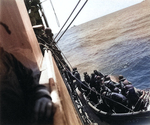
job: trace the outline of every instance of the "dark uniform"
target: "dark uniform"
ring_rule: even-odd
[[[105,104],[106,102],[106,105],[111,109],[109,110],[114,110],[114,111],[119,113],[120,112],[127,112],[128,111],[127,108],[123,107],[128,105],[128,101],[126,97],[123,95],[119,93],[113,92],[103,92],[103,99]]]
[[[94,74],[101,77],[104,77],[104,75],[100,72],[96,70],[94,70]]]
[[[86,81],[89,85],[90,83],[90,79],[91,81],[89,74],[88,76],[87,72],[84,72],[84,77],[85,83]]]
[[[79,72],[76,70],[74,74],[74,75],[77,79],[76,80],[76,84],[79,90],[82,91],[81,88],[81,82],[80,84],[81,78]]]
[[[95,74],[93,72],[91,75],[90,87],[92,88],[93,86],[95,89]]]
[[[45,86],[41,85],[38,84],[38,81],[31,70],[25,67],[12,55],[6,52],[0,47],[0,124],[3,125],[20,125],[32,123],[31,118],[34,122],[34,120],[41,121],[37,118],[39,118],[39,112],[44,112],[43,110],[41,111],[40,106],[44,104],[47,106],[50,104],[49,109],[51,112],[52,104],[51,98],[49,94],[50,93],[46,90]],[[50,115],[48,111],[46,112]],[[42,100],[43,102],[40,101]]]

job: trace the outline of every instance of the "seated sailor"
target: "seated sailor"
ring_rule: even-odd
[[[78,68],[73,68],[73,70],[72,74],[74,75],[73,78],[75,80],[74,84],[75,82],[75,86],[76,84],[78,88],[81,92],[82,91],[81,86],[81,82],[80,84],[81,80],[81,77],[77,69]]]
[[[89,97],[89,101],[90,99],[91,103],[96,104],[98,103],[98,96],[96,92],[96,90],[93,86],[91,89],[92,89],[90,92]]]
[[[106,86],[113,92],[117,92],[118,94],[121,90],[117,87],[118,85],[118,84],[114,82],[108,77],[107,80],[104,81],[105,86]]]
[[[90,87],[92,87],[90,88],[95,87],[95,74],[93,72],[91,75]]]
[[[103,92],[102,96],[103,100],[104,103],[109,107],[109,111],[115,112],[119,113],[117,112],[126,112],[129,110],[125,107],[128,105],[128,101],[126,97],[123,95],[119,93],[113,92]]]
[[[85,83],[86,81],[89,85],[91,80],[90,76],[86,73],[88,72],[84,72],[84,77]]]
[[[100,72],[96,70],[94,70],[94,74],[101,77],[104,77],[104,75]]]
[[[81,88],[83,93],[85,93],[86,97],[88,95],[90,91],[90,86],[86,83],[88,82],[82,81],[82,83]]]
[[[94,73],[92,73],[91,76],[90,87],[92,87],[96,88],[97,91],[99,91],[100,87],[100,85],[102,82],[103,81],[101,76]],[[95,69],[94,71],[96,71]]]
[[[129,102],[129,107],[132,108],[132,106],[136,106],[137,103],[139,99],[142,94],[143,93],[134,87],[132,86],[134,85],[126,85],[122,91],[123,95],[125,95],[127,98]]]
[[[125,76],[119,75],[119,83],[122,83],[124,85],[128,85],[132,83],[130,82],[125,78],[123,77]]]

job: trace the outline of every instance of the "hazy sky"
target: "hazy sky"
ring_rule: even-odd
[[[85,6],[80,13],[73,23],[73,25],[78,25],[89,21],[100,17],[111,13],[122,9],[133,5],[139,3],[143,1],[144,0],[88,0],[87,4]],[[58,32],[59,30],[63,25],[67,19],[78,2],[80,0],[51,0],[53,4],[55,11],[56,14],[59,21],[60,27],[58,27],[53,9],[51,5],[50,0],[40,0],[45,2],[42,3],[43,7],[44,5],[44,10],[46,14],[50,27],[54,33]],[[81,0],[81,1],[78,7],[74,13],[74,14],[70,20],[67,24],[69,24],[73,18],[77,13],[86,0]]]

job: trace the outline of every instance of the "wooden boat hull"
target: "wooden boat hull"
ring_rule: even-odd
[[[84,93],[83,96],[85,100],[89,106],[98,117],[99,115],[99,118],[105,120],[110,120],[108,121],[113,120],[111,121],[116,120],[120,120],[118,121],[122,120],[137,119],[149,118],[150,120],[150,95],[149,98],[149,105],[147,106],[147,110],[137,111],[133,112],[121,113],[111,113],[101,110],[103,109],[97,108],[96,104],[95,107],[92,102],[88,100],[88,102],[86,97]],[[150,93],[150,90],[149,91]]]

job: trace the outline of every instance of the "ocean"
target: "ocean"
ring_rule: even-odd
[[[132,83],[136,88],[143,89],[150,88],[150,7],[149,9],[150,1],[146,1],[141,3],[119,11],[91,21],[77,26],[72,27],[69,29],[58,43],[58,45],[62,52],[70,63],[72,67],[77,67],[78,70],[81,76],[83,76],[83,73],[86,72],[90,75],[95,69],[105,74],[118,75],[122,75]],[[150,123],[145,123],[146,125],[150,124]]]

